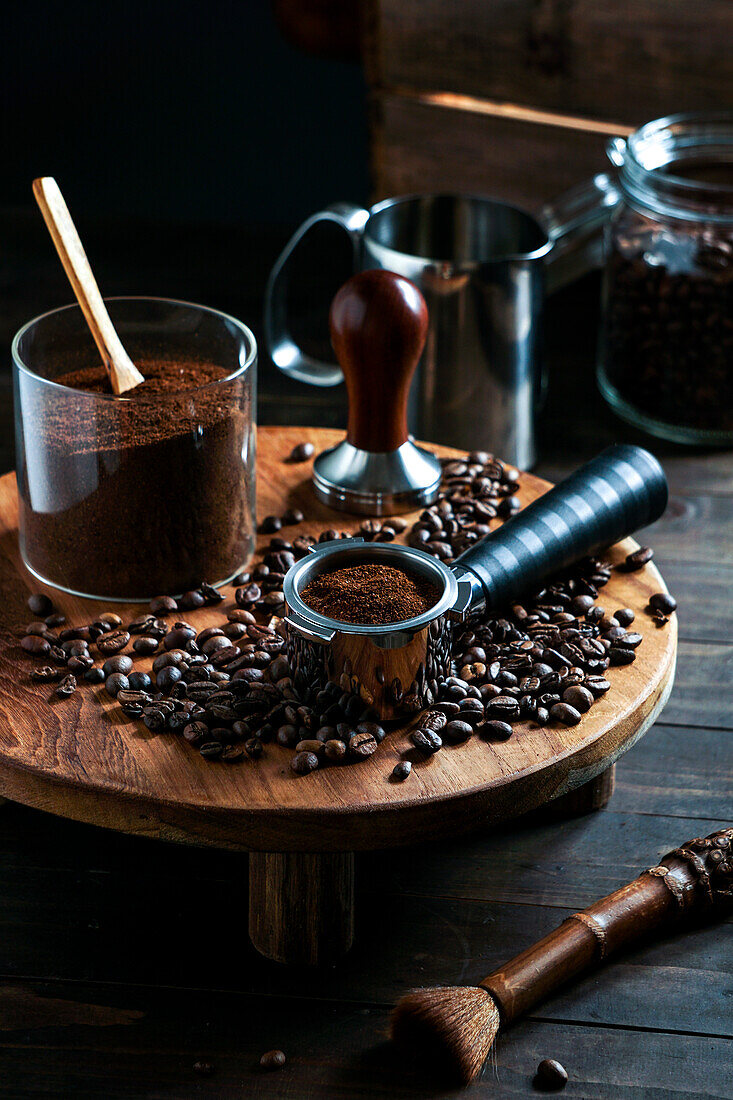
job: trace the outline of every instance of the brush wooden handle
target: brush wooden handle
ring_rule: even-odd
[[[109,375],[114,394],[120,395],[145,381],[129,357],[114,327],[101,295],[82,244],[60,189],[53,177],[44,177],[33,180],[33,192],[73,290]]]
[[[673,923],[684,914],[722,907],[733,902],[733,828],[726,828],[703,838],[694,839],[665,856],[661,864],[642,873],[638,878],[568,919],[551,933],[483,980],[480,985],[490,992],[499,1009],[503,1025],[512,1022],[577,975],[597,965],[614,952],[656,929]]]

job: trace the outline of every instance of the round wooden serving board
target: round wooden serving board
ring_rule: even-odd
[[[288,768],[292,752],[269,744],[262,759],[235,764],[207,763],[176,734],[152,735],[139,722],[128,721],[102,689],[84,684],[69,700],[57,699],[52,686],[30,682],[31,663],[18,645],[23,626],[33,617],[26,607],[27,595],[40,587],[21,565],[18,547],[15,478],[11,475],[0,479],[0,580],[4,596],[0,613],[0,795],[53,813],[132,833],[184,842],[268,852],[343,852],[394,846],[457,833],[512,817],[569,792],[604,772],[652,724],[670,692],[675,666],[676,621],[658,630],[644,609],[651,594],[665,587],[653,565],[635,573],[614,572],[599,601],[609,610],[631,606],[644,639],[634,665],[609,671],[612,688],[574,728],[516,726],[513,737],[504,744],[488,744],[476,737],[415,765],[411,777],[401,785],[388,780],[394,764],[410,746],[404,730],[392,731],[374,755],[359,764],[328,767],[307,776],[297,776]],[[259,430],[258,507],[259,517],[297,505],[307,514],[302,531],[357,530],[361,519],[331,512],[316,501],[310,486],[311,463],[292,464],[285,461],[295,443],[311,439],[318,452],[341,438],[341,432],[295,428],[265,428]],[[140,614],[140,605],[104,605],[47,590],[70,623],[85,623],[112,606],[124,617]],[[234,598],[229,588],[225,604],[185,615],[198,628],[220,622]],[[525,504],[548,489],[548,483],[528,474],[522,476],[520,495]],[[610,559],[617,563],[636,545],[630,540],[612,549]],[[434,448],[441,456],[458,453],[445,448]],[[114,517],[110,517],[110,537],[114,537]]]

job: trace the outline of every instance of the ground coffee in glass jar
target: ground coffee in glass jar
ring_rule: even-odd
[[[102,365],[79,365],[56,378],[55,400],[47,401],[44,390],[32,391],[23,415],[34,442],[34,453],[19,469],[19,493],[23,519],[24,558],[37,574],[73,591],[115,598],[138,598],[191,589],[205,580],[219,583],[243,565],[252,549],[252,486],[245,458],[252,414],[241,380],[228,378],[228,372],[216,363],[174,353],[135,357],[146,381],[121,399],[111,398],[110,382]],[[46,495],[39,504],[39,484]]]
[[[318,576],[307,585],[301,594],[303,601],[316,612],[340,622],[365,625],[388,625],[404,621],[423,614],[437,603],[440,595],[436,587],[425,579],[393,566],[365,563],[346,567]]]

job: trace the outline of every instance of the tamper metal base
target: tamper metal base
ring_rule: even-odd
[[[346,512],[376,516],[389,515],[432,504],[437,497],[441,478],[441,467],[437,457],[408,440],[394,451],[381,453],[369,452],[355,447],[345,441],[319,455],[313,464],[313,487],[318,498],[332,508]]]

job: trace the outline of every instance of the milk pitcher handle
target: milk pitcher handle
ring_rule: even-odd
[[[616,181],[611,174],[600,173],[569,190],[542,208],[540,219],[552,243],[552,247],[546,258],[546,283],[548,291],[556,290],[602,264],[603,260],[603,227],[609,220],[621,197]]]
[[[335,363],[324,362],[304,353],[291,337],[287,322],[287,292],[289,276],[288,265],[291,256],[301,241],[320,222],[335,223],[344,229],[352,241],[354,257],[354,271],[358,270],[362,235],[369,217],[369,211],[353,204],[339,202],[309,217],[293,235],[276,261],[267,283],[265,295],[264,329],[267,348],[276,366],[285,374],[300,381],[324,387],[338,385],[343,379],[342,369]]]

